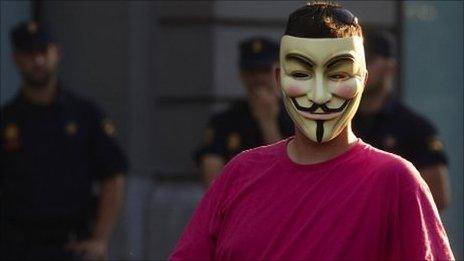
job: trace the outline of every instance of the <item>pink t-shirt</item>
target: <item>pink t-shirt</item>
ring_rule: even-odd
[[[288,139],[272,145],[261,147],[243,152],[227,164],[220,176],[205,194],[169,260],[379,260],[449,260],[454,259],[446,234],[428,188],[412,164],[398,156],[376,149],[360,140],[346,153],[323,163],[308,165],[300,165],[291,161],[286,150]]]

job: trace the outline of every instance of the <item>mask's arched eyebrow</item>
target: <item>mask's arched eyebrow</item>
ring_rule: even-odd
[[[314,68],[315,64],[310,58],[303,56],[299,54],[296,54],[292,53],[294,54],[289,54],[285,57],[288,59],[295,59],[300,62],[305,64],[312,68],[313,66]]]
[[[345,54],[341,55],[334,57],[327,62],[325,67],[328,69],[331,67],[332,67],[338,63],[343,62],[347,63],[351,63],[351,64],[355,63],[355,57],[350,54]]]

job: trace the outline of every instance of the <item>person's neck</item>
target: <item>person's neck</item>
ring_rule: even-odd
[[[352,131],[349,124],[338,136],[328,142],[320,143],[315,142],[306,137],[297,127],[295,131],[295,137],[289,143],[287,149],[288,155],[293,162],[300,164],[315,164],[324,162],[343,154],[356,144],[357,138]]]
[[[33,104],[40,105],[50,105],[55,100],[57,91],[57,79],[52,79],[54,80],[49,81],[46,85],[38,88],[25,84],[23,86],[23,94],[26,100],[31,103]]]

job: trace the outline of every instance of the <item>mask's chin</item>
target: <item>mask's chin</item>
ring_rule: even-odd
[[[344,117],[346,110],[352,107],[352,100],[345,100],[339,107],[333,108],[316,108],[323,106],[318,105],[307,107],[303,107],[297,102],[296,98],[290,97],[285,97],[285,105],[289,114],[297,126],[306,137],[315,142],[319,143],[323,143],[331,140],[340,134],[341,130],[342,130],[340,122]]]

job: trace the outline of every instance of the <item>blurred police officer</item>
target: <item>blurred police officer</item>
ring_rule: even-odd
[[[125,157],[118,147],[114,138],[116,130],[112,121],[105,117],[96,105],[67,91],[58,80],[57,70],[60,60],[60,52],[49,31],[44,25],[32,21],[17,25],[11,32],[13,50],[13,59],[22,76],[22,86],[17,96],[1,110],[1,167],[0,182],[1,204],[1,259],[28,260],[32,259],[53,260],[80,259],[102,259],[106,258],[108,240],[122,199],[124,179],[123,175],[126,171]]]
[[[207,186],[220,172],[226,162],[243,150],[275,142],[285,137],[292,135],[294,131],[292,121],[285,112],[281,103],[280,92],[274,83],[273,68],[278,65],[279,45],[274,41],[264,37],[253,37],[242,41],[239,45],[240,58],[239,59],[240,79],[246,91],[247,99],[233,104],[226,110],[212,117],[205,132],[205,137],[202,147],[198,150],[196,155],[200,166],[204,182]]]
[[[430,188],[436,204],[439,210],[445,209],[448,204],[450,191],[447,170],[447,159],[443,150],[443,146],[434,127],[429,121],[401,103],[393,97],[394,83],[394,76],[396,71],[395,46],[391,35],[386,32],[372,32],[367,33],[365,38],[366,56],[369,76],[359,110],[353,121],[353,129],[363,140],[379,148],[399,155],[412,162],[419,171]]]

